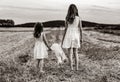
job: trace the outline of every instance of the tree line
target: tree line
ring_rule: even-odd
[[[0,27],[11,27],[15,25],[15,22],[11,19],[0,19]]]
[[[87,21],[82,20],[82,26],[85,27],[90,27],[88,28],[94,27],[94,29],[109,29],[120,30],[120,24],[105,24],[93,22]],[[0,27],[34,27],[34,26],[36,22],[31,22],[20,24],[15,25],[15,24],[14,20],[10,19],[5,19],[7,20],[3,19],[0,19]],[[65,20],[52,20],[50,21],[42,22],[45,28],[46,27],[52,27],[50,28],[59,27],[57,28],[61,27],[64,27],[65,25]]]

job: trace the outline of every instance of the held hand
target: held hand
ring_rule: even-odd
[[[52,49],[50,47],[48,51],[52,51]]]
[[[82,45],[83,40],[81,38],[80,42]]]
[[[52,53],[52,49],[50,47],[48,50],[48,54],[51,55]]]
[[[82,39],[80,41],[81,47],[82,49],[82,44],[83,40]]]
[[[62,49],[63,42],[62,42],[60,46],[61,46]]]

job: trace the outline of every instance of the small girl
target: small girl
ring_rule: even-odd
[[[34,52],[34,58],[37,59],[37,66],[39,69],[39,62],[40,64],[40,72],[44,72],[43,69],[44,59],[48,57],[48,52],[47,51],[48,49],[51,50],[49,46],[48,45],[45,34],[43,31],[43,27],[42,23],[36,23],[34,27],[34,37],[36,41],[35,43]]]
[[[69,7],[68,12],[66,17],[65,28],[66,26],[65,31],[62,42],[62,47],[68,49],[70,57],[69,55],[69,57],[71,70],[73,70],[73,57],[72,57],[74,53],[75,59],[76,70],[78,70],[78,58],[79,60],[78,53],[78,48],[82,47],[81,46],[80,44],[82,43],[82,26],[80,18],[78,14],[78,10],[76,6],[77,5],[71,4]]]

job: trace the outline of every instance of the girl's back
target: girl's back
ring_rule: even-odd
[[[73,22],[73,23],[70,24],[69,22],[68,25],[65,36],[62,47],[64,48],[68,48],[72,47],[76,48],[80,47],[80,33],[78,25],[79,25],[79,16],[75,16],[75,18]]]
[[[46,58],[48,57],[47,48],[47,46],[45,44],[43,40],[44,34],[43,32],[42,32],[40,37],[36,39],[34,51],[34,53],[35,57],[34,55],[35,59],[39,59]]]
[[[42,32],[40,37],[35,39],[37,40],[35,41],[39,42],[43,42],[43,32]]]
[[[76,27],[78,28],[79,20],[79,16],[75,16],[75,18],[72,24],[68,23],[68,28],[71,27],[73,28]]]

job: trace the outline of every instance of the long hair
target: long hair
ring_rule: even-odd
[[[37,22],[34,27],[34,33],[33,34],[35,38],[39,38],[40,37],[42,32],[43,32],[43,27],[42,23]]]
[[[68,12],[66,17],[66,21],[70,23],[71,24],[72,24],[75,18],[75,16],[79,16],[78,11],[78,10],[75,4],[71,4],[68,9]]]

